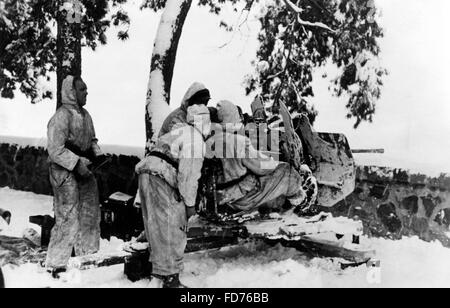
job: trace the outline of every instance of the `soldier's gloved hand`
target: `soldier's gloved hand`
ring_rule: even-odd
[[[77,175],[84,179],[89,178],[91,175],[92,177],[92,173],[88,168],[88,167],[90,164],[90,163],[87,159],[81,158],[80,158],[74,170]]]
[[[196,212],[196,208],[194,207],[186,207],[187,219],[188,219],[197,214]]]

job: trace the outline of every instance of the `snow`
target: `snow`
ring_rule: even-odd
[[[377,80],[378,80],[376,72],[380,66],[380,60],[376,56],[369,52],[364,51],[359,53],[358,53],[354,60],[357,70],[357,75],[356,79],[362,82],[367,81],[370,89],[377,87]]]
[[[183,282],[192,287],[206,288],[213,287],[259,288],[324,287],[450,287],[450,250],[444,247],[438,242],[428,243],[414,237],[397,241],[365,238],[377,252],[376,258],[380,261],[380,267],[371,267],[363,266],[342,270],[338,261],[324,258],[309,258],[299,251],[281,246],[269,247],[262,243],[244,242],[239,245],[202,253],[187,254],[185,258],[185,269],[181,277]],[[151,288],[158,287],[157,282],[145,280],[135,283],[128,281],[123,273],[123,265],[81,271],[73,270],[69,272],[66,282],[53,280],[43,269],[36,265],[27,264],[19,267],[5,266],[3,269],[7,287],[56,287],[69,288],[73,287],[94,288]],[[8,188],[0,188],[0,207],[12,211],[12,219],[9,234],[20,236],[24,229],[28,227],[28,215],[50,214],[52,210],[52,198],[31,193],[15,191]],[[121,250],[124,243],[116,238],[111,241],[101,241],[101,253],[107,253]]]
[[[171,110],[169,106],[170,102],[167,101],[166,94],[164,88],[165,83],[161,65],[156,65],[158,66],[151,71],[148,86],[148,95],[146,104],[149,116],[152,120],[153,138],[154,140],[150,141],[147,147],[152,146],[151,142],[155,142],[155,139],[158,136],[164,120],[169,114]],[[182,3],[177,0],[168,0],[161,18],[156,37],[153,51],[152,62],[158,55],[161,60],[165,57],[171,46],[173,39],[174,32],[176,28],[176,24],[182,8]]]
[[[12,212],[11,223],[7,229],[2,232],[2,235],[21,237],[25,229],[32,228],[40,232],[40,228],[37,226],[29,223],[29,216],[40,215],[52,215],[53,213],[52,206],[53,208],[53,203],[52,198],[48,196],[38,195],[31,193],[12,190],[8,188],[0,188],[0,208]]]
[[[262,73],[268,71],[270,67],[270,64],[266,61],[261,61],[256,65],[256,69],[258,73]]]
[[[42,76],[38,76],[36,80],[35,88],[38,96],[38,100],[35,102],[39,102],[42,101],[42,97],[48,92],[54,93],[52,94],[55,95],[55,93],[51,82],[44,77]]]
[[[2,218],[4,217],[0,217],[0,233],[4,232],[3,231],[3,230],[7,230],[8,229],[8,225],[6,221]]]
[[[331,214],[322,213],[309,219],[303,218],[290,214],[284,214],[271,220],[264,222],[260,222],[252,221],[245,224],[245,225],[251,234],[258,234],[262,236],[267,236],[273,238],[282,238],[287,234],[291,237],[301,235],[308,235],[324,233],[330,233],[344,235],[362,235],[363,226],[362,222],[353,220],[343,217],[338,217],[334,218]]]
[[[166,4],[164,11],[162,15],[160,25],[159,25],[157,37],[155,43],[154,54],[164,55],[170,48],[176,23],[181,11],[182,6],[179,0],[169,0]]]
[[[169,105],[165,96],[164,87],[164,77],[161,69],[160,68],[153,70],[150,74],[149,83],[148,87],[151,94],[147,101],[147,107],[149,115],[152,120],[153,129],[154,135],[154,140],[158,135],[164,121],[171,112]]]

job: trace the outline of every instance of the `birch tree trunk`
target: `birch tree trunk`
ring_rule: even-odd
[[[157,138],[163,122],[170,112],[169,103],[170,105],[170,96],[173,73],[177,54],[178,45],[186,18],[192,4],[192,0],[167,0],[157,33],[152,57],[146,102],[146,114],[145,118],[146,126],[146,152],[147,154]]]

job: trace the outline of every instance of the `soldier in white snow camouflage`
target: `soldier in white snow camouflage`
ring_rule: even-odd
[[[171,131],[177,126],[187,124],[187,110],[189,106],[198,105],[202,105],[207,106],[210,99],[210,93],[208,89],[202,83],[196,82],[190,86],[182,100],[181,106],[172,112],[165,120],[159,133],[159,137],[163,136]]]
[[[224,129],[214,134],[207,141],[208,149],[214,149],[214,156],[220,159],[224,173],[218,180],[218,201],[220,206],[227,206],[236,211],[241,212],[253,211],[263,206],[271,208],[279,208],[288,200],[295,210],[299,210],[315,202],[317,195],[310,196],[308,191],[312,174],[306,166],[304,172],[298,172],[294,167],[287,163],[274,161],[253,147],[250,139],[243,135],[235,133],[242,129],[242,122],[237,106],[227,101],[220,101],[217,106],[219,119]]]
[[[159,138],[151,153],[137,165],[136,171],[140,176],[139,185],[146,236],[150,245],[150,261],[153,266],[153,276],[163,281],[165,288],[175,288],[184,286],[179,282],[179,275],[183,268],[183,257],[187,242],[187,232],[188,218],[195,214],[198,187],[206,149],[204,139],[210,132],[210,117],[208,107],[200,105],[195,105],[187,108],[186,121],[190,124],[183,124],[179,125],[168,133]]]
[[[54,208],[56,223],[52,230],[46,263],[47,268],[52,271],[53,275],[57,278],[60,272],[64,272],[70,257],[74,248],[77,256],[91,254],[99,251],[100,233],[100,208],[97,184],[95,177],[88,167],[98,157],[103,154],[98,146],[92,119],[88,112],[82,107],[86,105],[87,89],[86,84],[79,78],[69,76],[63,81],[62,92],[62,105],[48,123],[48,149],[50,165],[50,180],[54,193]]]

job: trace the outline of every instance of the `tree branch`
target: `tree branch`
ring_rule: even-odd
[[[267,77],[265,82],[267,82],[278,77],[284,73],[284,70],[280,71],[278,73],[271,75]]]
[[[297,18],[299,23],[306,26],[309,26],[321,28],[329,31],[336,34],[336,30],[331,29],[331,28],[323,23],[319,22],[311,22],[303,20],[300,16],[300,15],[303,11],[302,9],[295,4],[289,0],[283,0],[285,3],[288,9],[290,9],[290,10],[298,15]]]
[[[233,33],[231,39],[227,42],[220,46],[219,45],[219,49],[221,49],[229,45],[233,40],[237,32],[241,33],[241,29],[242,25],[246,24],[248,29],[249,29],[247,23],[250,13],[250,12],[255,1],[253,0],[249,0],[246,5],[242,10],[236,22],[237,28],[235,25],[233,28]],[[240,23],[239,22],[241,19],[245,11],[247,12],[245,17],[243,21]]]

